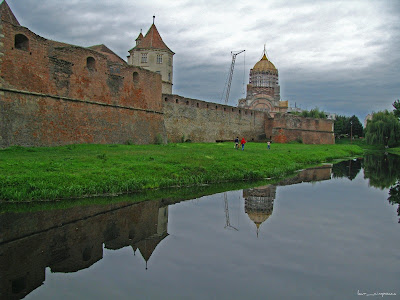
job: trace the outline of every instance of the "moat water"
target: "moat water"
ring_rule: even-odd
[[[162,199],[137,203],[127,201],[43,210],[38,209],[28,212],[3,209],[0,218],[0,299],[149,299],[359,299],[370,296],[384,297],[388,299],[400,299],[400,226],[399,222],[400,184],[400,158],[382,154],[299,172],[296,176],[273,184],[265,183],[258,187],[217,193],[186,200],[166,197]]]

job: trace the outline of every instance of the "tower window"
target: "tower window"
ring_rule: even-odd
[[[21,34],[17,34],[16,36],[15,34],[15,41],[14,45],[16,49],[24,50],[27,51],[29,50],[29,40],[25,35]]]
[[[142,53],[141,58],[141,63],[147,63],[147,53]]]
[[[90,71],[94,71],[96,66],[95,65],[95,59],[92,57],[87,57],[87,62],[86,66]]]
[[[171,81],[171,73],[168,73],[168,81]]]
[[[162,64],[163,60],[162,59],[162,55],[161,54],[157,54],[157,61],[156,59],[157,64]]]

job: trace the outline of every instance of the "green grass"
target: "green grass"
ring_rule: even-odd
[[[256,143],[247,143],[244,151],[234,150],[233,143],[217,143],[201,144],[183,143],[181,144],[155,145],[75,145],[45,148],[34,148],[12,147],[0,151],[0,199],[4,201],[23,201],[67,199],[102,195],[115,195],[158,188],[192,186],[212,183],[262,179],[270,177],[281,177],[302,168],[338,158],[361,155],[363,151],[358,145],[314,145],[292,144],[272,144],[270,151],[266,150],[266,144]]]
[[[398,148],[392,148],[386,149],[388,153],[389,152],[393,154],[400,155],[400,147],[396,147]]]

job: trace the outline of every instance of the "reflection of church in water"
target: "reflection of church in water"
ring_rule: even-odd
[[[276,185],[268,185],[262,187],[254,188],[243,190],[243,196],[245,200],[245,212],[248,216],[254,223],[257,229],[257,237],[261,224],[268,219],[271,215],[273,210],[273,206],[276,195]]]
[[[278,186],[282,186],[295,184],[305,182],[311,182],[327,180],[331,179],[332,165],[326,165],[324,166],[307,169],[297,173],[296,176],[283,180],[276,184],[267,185],[260,187],[243,190],[243,197],[245,200],[245,212],[256,227],[257,237],[259,233],[261,225],[272,215],[274,202],[276,197],[276,191]]]

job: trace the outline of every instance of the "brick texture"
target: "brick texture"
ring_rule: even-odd
[[[127,141],[140,144],[153,143],[160,137],[165,140],[165,132],[161,98],[161,75],[129,65],[116,59],[110,59],[110,55],[89,49],[47,40],[22,27],[1,21],[4,36],[1,41],[3,42],[0,70],[1,76],[0,123],[1,129],[0,146],[5,147],[13,145],[40,146],[59,145],[73,143],[123,143]],[[22,35],[29,42],[21,47],[17,42]]]

